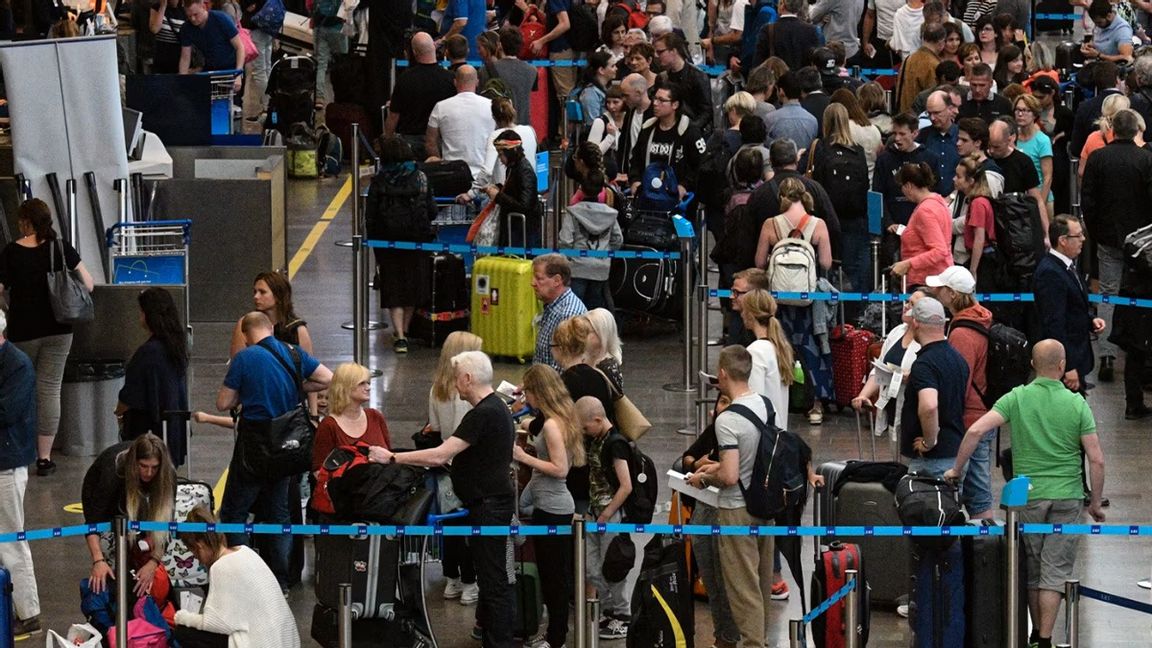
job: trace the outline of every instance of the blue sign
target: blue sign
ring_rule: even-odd
[[[185,259],[183,255],[171,255],[169,256],[130,256],[116,257],[113,269],[113,284],[122,285],[181,285],[186,283],[185,274]]]
[[[548,150],[541,151],[536,154],[535,167],[537,182],[537,191],[541,193],[549,191],[549,176],[550,154]]]
[[[881,233],[881,225],[883,214],[883,196],[880,192],[869,191],[867,195],[867,206],[869,229],[870,234],[878,237]]]

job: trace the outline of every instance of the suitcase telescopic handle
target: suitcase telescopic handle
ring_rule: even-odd
[[[429,514],[427,518],[428,525],[433,526],[438,526],[447,520],[463,518],[469,515],[469,509],[462,508],[449,513],[441,514]]]

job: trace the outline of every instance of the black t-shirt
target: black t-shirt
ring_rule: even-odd
[[[73,270],[81,261],[80,256],[68,242],[45,242],[34,248],[29,248],[12,241],[0,253],[0,281],[9,297],[8,329],[6,337],[15,342],[20,342],[55,335],[71,334],[72,326],[56,322],[51,305],[47,276],[52,262],[52,269],[59,270],[66,267]],[[63,245],[63,263],[60,257],[60,245]]]
[[[484,497],[503,496],[515,496],[515,491],[509,473],[515,436],[515,426],[508,408],[498,395],[492,393],[480,401],[462,419],[453,435],[470,444],[452,460],[451,474],[454,490],[465,505]]]
[[[671,165],[673,160],[674,147],[677,141],[677,135],[675,127],[663,131],[658,125],[654,129],[648,145],[648,158],[649,164],[657,162],[662,162]]]
[[[574,402],[585,396],[591,396],[598,399],[604,407],[608,420],[615,424],[614,400],[604,374],[589,365],[581,363],[567,369],[560,375]],[[580,467],[571,467],[566,479],[567,486],[574,499],[581,502],[588,501],[589,485],[589,467],[585,465]]]
[[[923,435],[921,424],[918,414],[919,392],[924,389],[936,389],[938,394],[938,414],[940,427],[936,446],[923,457],[932,459],[954,457],[957,453],[965,431],[963,420],[965,397],[969,369],[963,358],[945,339],[922,346],[910,371],[901,417],[901,453],[906,457],[914,458],[919,456],[913,448],[914,439]]]
[[[1001,171],[1005,181],[1004,186],[1004,193],[1023,193],[1039,186],[1040,180],[1032,160],[1028,155],[1015,148],[1012,153],[1004,158],[995,160]]]
[[[436,64],[415,64],[408,68],[397,80],[390,104],[390,110],[398,114],[397,133],[408,135],[425,135],[430,115],[436,103],[456,94],[452,73]]]
[[[619,480],[616,474],[614,461],[620,459],[627,461],[631,459],[632,453],[630,442],[614,428],[604,442],[600,454],[601,468],[610,487],[614,491],[619,488]]]

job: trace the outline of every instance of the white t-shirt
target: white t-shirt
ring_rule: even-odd
[[[883,42],[887,42],[892,38],[893,32],[893,25],[894,15],[899,8],[905,6],[905,0],[868,0],[867,8],[874,11],[876,15],[874,35]]]
[[[759,394],[769,398],[775,410],[775,425],[782,429],[788,429],[789,393],[783,382],[777,359],[775,344],[764,338],[751,343],[747,348],[752,358],[752,369],[748,382],[750,388]]]
[[[461,92],[454,96],[437,103],[430,114],[428,126],[439,129],[441,141],[441,158],[445,160],[464,160],[468,165],[474,179],[482,172],[489,137],[495,128],[495,124],[491,114],[491,100],[471,92]],[[435,151],[428,151],[428,155],[434,155]]]
[[[742,484],[750,483],[760,439],[759,428],[742,415],[727,410],[715,418],[715,427],[718,447],[721,452],[728,450],[736,450],[739,458],[739,479]],[[718,508],[727,509],[735,509],[745,507],[745,503],[739,483],[722,489],[718,498]],[[761,421],[766,420],[767,412],[763,398],[759,393],[752,392],[735,400],[733,404],[746,405]]]
[[[430,429],[441,433],[443,439],[452,435],[466,413],[472,409],[471,404],[461,398],[454,396],[448,401],[440,401],[434,398],[430,389],[428,401],[428,422]]]
[[[919,49],[921,45],[920,29],[923,23],[923,7],[914,10],[905,4],[896,11],[893,19],[892,34],[889,44],[890,48],[907,56]]]
[[[738,31],[743,32],[745,25],[745,11],[748,4],[748,0],[735,0],[733,3],[731,17],[729,25],[729,31]],[[740,45],[737,42],[736,46]]]
[[[850,133],[853,141],[864,149],[869,179],[871,183],[878,148],[882,145],[883,139],[879,129],[874,125],[863,126],[851,120],[849,121]]]
[[[481,190],[491,184],[503,184],[506,176],[506,166],[500,162],[494,142],[497,136],[506,129],[498,128],[489,135],[487,148],[481,174],[474,176],[473,188]],[[525,156],[535,166],[535,159],[537,151],[537,140],[534,128],[527,125],[515,125],[510,128],[520,136]]]

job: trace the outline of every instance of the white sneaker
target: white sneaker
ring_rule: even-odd
[[[469,605],[474,604],[478,601],[479,595],[479,589],[478,584],[474,583],[472,584],[463,584],[461,593],[459,596],[461,605]]]
[[[445,587],[443,595],[443,598],[447,600],[461,598],[465,587],[459,578],[449,578]]]
[[[1142,580],[1137,583],[1137,586],[1143,589],[1152,589],[1152,580]]]
[[[905,605],[899,605],[896,610],[896,613],[900,616],[904,618],[909,618],[909,607],[906,603]]]

